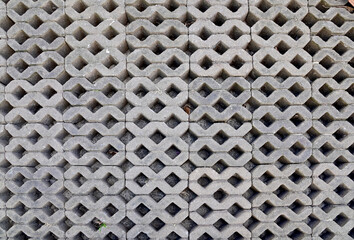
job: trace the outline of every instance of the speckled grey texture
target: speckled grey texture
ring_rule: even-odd
[[[42,0],[1,0],[0,5],[0,239],[63,239],[192,239],[325,239],[345,240],[354,238],[354,144],[354,68],[354,16],[344,6],[346,1],[322,0]]]

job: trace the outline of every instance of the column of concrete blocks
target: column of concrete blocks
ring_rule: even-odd
[[[5,123],[4,116],[7,114],[3,110],[0,114],[0,135],[2,140],[0,144],[0,193],[6,197],[0,200],[0,238],[6,238],[6,232],[11,226],[5,223],[9,221],[6,215],[6,204],[7,198],[9,198],[11,193],[8,190],[5,185],[6,181],[5,179],[5,175],[7,171],[7,167],[9,164],[5,157],[5,148],[8,143],[6,139],[7,133],[5,129]],[[7,53],[9,48],[7,45],[7,36],[6,34],[7,26],[0,25],[0,48],[1,48],[6,50],[0,54],[0,80],[0,102],[1,106],[7,105],[7,102],[5,100],[5,87],[7,83],[4,76],[7,75],[6,70],[6,66],[7,58],[11,56],[12,53]],[[5,22],[5,18],[8,22],[8,18],[6,12],[6,4],[2,2],[0,4],[0,20]]]
[[[126,5],[126,11],[128,23],[126,30],[129,53],[127,57],[127,69],[129,77],[126,81],[126,100],[130,107],[126,114],[126,129],[132,136],[132,140],[126,145],[127,161],[133,165],[126,173],[126,187],[133,194],[132,198],[127,204],[127,219],[132,223],[127,230],[127,239],[188,239],[188,232],[182,223],[188,216],[188,204],[183,195],[188,185],[188,172],[181,167],[186,161],[188,164],[188,139],[183,138],[188,131],[188,115],[183,108],[188,99],[188,87],[186,80],[189,70],[189,57],[187,53],[188,41],[188,30],[186,24],[186,0],[127,0]]]
[[[252,147],[246,136],[252,129],[252,114],[246,106],[251,97],[250,82],[246,79],[252,69],[252,57],[246,49],[251,40],[250,28],[245,21],[248,11],[248,2],[241,0],[216,1],[210,0],[191,0],[188,4],[190,66],[189,101],[191,106],[190,123],[191,142],[190,151],[190,160],[196,167],[189,177],[191,191],[197,195],[190,203],[190,219],[195,225],[189,229],[191,239],[215,239],[219,238],[226,239],[251,238],[251,232],[243,225],[251,216],[251,205],[246,196],[251,186],[251,176],[245,167],[252,159]]]
[[[312,153],[312,144],[306,135],[312,126],[312,115],[305,104],[311,97],[311,85],[305,77],[312,69],[312,56],[304,49],[310,40],[310,28],[301,21],[308,13],[307,2],[301,0],[291,1],[251,0],[250,5],[250,11],[247,22],[251,27],[251,33],[252,41],[251,48],[253,56],[254,71],[252,87],[252,96],[258,104],[253,113],[252,125],[260,134],[257,139],[253,141],[253,155],[255,167],[251,170],[254,195],[252,201],[252,209],[253,221],[251,226],[253,239],[260,239],[272,238],[311,239],[312,229],[305,221],[312,213],[311,198],[307,195],[307,191],[311,184],[312,171],[306,164]]]
[[[61,137],[63,133],[62,120],[63,104],[61,84],[58,80],[64,71],[64,60],[66,52],[64,41],[64,31],[61,25],[57,22],[63,14],[64,6],[64,1],[15,1],[7,1],[6,8],[6,16],[1,24],[6,30],[6,41],[2,47],[2,55],[6,60],[7,68],[3,83],[5,90],[5,99],[2,103],[6,114],[3,119],[6,124],[2,133],[6,160],[10,166],[4,176],[6,180],[4,194],[6,201],[6,218],[7,222],[6,237],[10,239],[31,238],[38,239],[55,236],[59,239],[64,239],[65,234],[63,229],[58,226],[64,217],[64,201],[58,197],[63,187],[63,170],[58,166],[62,160],[62,141]]]
[[[68,106],[63,116],[65,130],[68,136],[64,144],[65,160],[64,184],[66,200],[65,205],[67,222],[66,239],[126,239],[125,227],[121,224],[125,218],[125,201],[121,194],[124,189],[125,181],[124,172],[120,166],[124,163],[125,155],[125,115],[124,111],[125,101],[124,83],[126,64],[125,26],[127,22],[125,11],[125,5],[123,0],[71,0],[65,2],[65,42],[71,50],[65,59],[65,69],[69,76],[63,87],[63,96]]]
[[[352,174],[354,166],[353,155],[354,139],[353,130],[353,112],[354,108],[353,89],[354,80],[353,75],[353,30],[354,24],[351,14],[345,9],[338,8],[340,3],[336,1],[310,1],[310,7],[309,11],[311,19],[311,30],[313,45],[313,60],[314,64],[312,78],[313,99],[317,107],[313,111],[313,126],[316,133],[313,138],[313,190],[311,196],[313,200],[313,239],[329,239],[333,238],[344,239],[350,239],[354,237],[353,225],[354,227],[352,202],[353,196],[353,178]]]

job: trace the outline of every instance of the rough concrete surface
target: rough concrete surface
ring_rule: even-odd
[[[354,18],[343,0],[75,0],[0,0],[0,240],[43,239],[189,239],[193,240],[218,239],[284,239],[345,240],[354,238],[354,98]]]

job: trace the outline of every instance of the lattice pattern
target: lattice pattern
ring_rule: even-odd
[[[0,239],[18,240],[23,239],[206,239],[354,239],[354,159],[353,155],[354,89],[354,18],[343,1],[322,0],[38,0],[1,0],[0,5]]]

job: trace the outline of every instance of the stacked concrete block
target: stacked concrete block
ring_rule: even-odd
[[[183,137],[188,131],[188,114],[184,111],[183,107],[188,100],[188,88],[187,79],[189,71],[189,57],[186,51],[188,47],[188,29],[185,23],[187,13],[186,1],[160,1],[152,0],[146,1],[128,0],[126,4],[126,12],[128,24],[126,30],[126,41],[128,46],[127,59],[128,78],[125,86],[126,92],[126,100],[130,107],[126,114],[126,129],[130,134],[132,139],[126,145],[126,160],[133,165],[126,173],[126,187],[135,195],[127,204],[127,219],[134,223],[133,227],[127,229],[127,239],[155,239],[159,238],[174,239],[188,239],[188,230],[181,224],[188,215],[188,203],[180,195],[188,187],[188,174],[181,166],[188,161],[189,144]]]
[[[0,239],[112,239],[326,239],[352,239],[354,235],[353,200],[354,196],[353,169],[353,16],[343,0],[94,0],[2,0],[0,4]]]
[[[312,69],[312,56],[304,49],[311,40],[309,27],[301,21],[308,12],[307,1],[288,1],[284,2],[263,0],[265,1],[251,1],[249,15],[247,21],[251,28],[252,43],[251,47],[255,74],[253,78],[252,89],[252,97],[258,102],[252,116],[252,125],[258,132],[257,138],[252,142],[255,167],[251,170],[252,174],[254,193],[252,201],[252,211],[254,219],[252,225],[252,236],[256,239],[278,238],[303,239],[311,239],[312,229],[305,222],[312,212],[311,199],[306,193],[311,184],[312,171],[306,164],[312,153],[312,143],[307,136],[312,126],[312,112],[306,108],[306,104],[311,97],[311,85],[305,77]]]
[[[125,6],[124,1],[106,0],[108,1],[65,1],[65,40],[68,46],[72,51],[65,57],[65,67],[69,78],[63,85],[63,96],[68,106],[63,116],[65,130],[68,134],[67,140],[64,145],[66,165],[64,174],[66,195],[66,215],[69,225],[65,235],[68,239],[121,238],[126,238],[125,229],[119,224],[125,219],[125,200],[118,195],[124,190],[125,177],[124,171],[119,168],[125,160],[125,117],[124,113],[125,97],[123,80],[126,73],[126,58],[125,31],[126,17],[124,13]],[[105,227],[101,227],[104,222]]]
[[[1,100],[4,125],[2,132],[4,147],[4,159],[10,167],[4,176],[5,182],[2,191],[6,200],[6,219],[10,224],[5,231],[7,239],[32,238],[43,238],[53,235],[60,239],[65,238],[65,232],[60,226],[60,222],[65,218],[64,201],[60,196],[64,186],[63,171],[58,165],[63,159],[62,135],[64,131],[62,124],[62,115],[65,104],[62,97],[62,87],[59,80],[64,72],[64,59],[67,53],[66,45],[64,41],[64,31],[60,24],[56,22],[62,15],[64,8],[64,1],[8,1],[6,5],[6,17],[2,19],[6,32],[6,42],[2,42],[2,54],[1,65],[6,67],[3,77],[4,98]]]
[[[352,56],[353,51],[350,47],[353,43],[352,29],[353,25],[351,15],[346,9],[340,8],[336,1],[310,1],[311,29],[313,44],[317,48],[313,52],[314,71],[312,80],[313,92],[313,98],[316,102],[317,107],[313,110],[313,126],[316,132],[313,141],[313,178],[313,215],[319,223],[313,229],[313,236],[317,239],[322,239],[336,238],[349,239],[353,237],[353,219],[348,216],[352,211],[351,205],[353,190],[353,180],[351,176],[352,169],[353,127],[352,123],[353,101],[352,86],[354,82],[352,77],[353,73]],[[323,224],[322,219],[327,219],[328,224]]]
[[[244,238],[248,239],[252,236],[251,231],[243,224],[252,217],[251,206],[247,194],[252,185],[251,180],[251,174],[243,167],[220,167],[218,168],[198,168],[190,174],[189,181],[189,187],[197,196],[190,204],[190,218],[196,226],[192,230],[190,234],[190,239],[207,238],[214,238],[231,239]]]
[[[252,130],[252,114],[246,106],[251,98],[251,84],[246,80],[252,69],[252,57],[246,49],[251,40],[250,28],[245,21],[248,9],[247,1],[195,1],[188,1],[189,49],[191,53],[190,60],[191,72],[189,88],[189,103],[192,110],[189,117],[191,141],[190,150],[190,160],[197,167],[189,176],[189,189],[197,195],[189,204],[190,217],[189,230],[191,239],[212,239],[219,238],[226,239],[251,238],[251,232],[244,224],[251,216],[251,204],[245,196],[251,187],[251,176],[244,166],[252,159],[252,146],[245,136]]]

